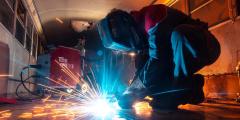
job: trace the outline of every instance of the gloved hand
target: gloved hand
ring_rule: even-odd
[[[127,89],[123,94],[117,95],[116,96],[117,100],[118,98],[118,103],[121,108],[124,109],[131,109],[133,105],[135,102],[143,100],[146,95],[147,94],[146,89]]]
[[[133,105],[136,100],[136,96],[133,94],[124,94],[122,95],[117,97],[119,106],[123,109],[131,109]]]

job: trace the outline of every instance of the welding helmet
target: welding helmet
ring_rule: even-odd
[[[146,44],[144,44],[144,40],[145,38],[143,33],[142,33],[138,27],[139,27],[132,16],[128,13],[124,11],[120,10],[116,10],[111,12],[106,16],[106,17],[99,22],[97,26],[100,37],[104,46],[104,47],[115,50],[124,51],[131,51],[140,50],[144,48]]]

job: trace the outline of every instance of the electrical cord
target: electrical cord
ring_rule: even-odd
[[[20,86],[23,85],[22,83],[26,84],[24,83],[29,83],[35,85],[39,85],[36,83],[34,83],[26,80],[29,80],[31,78],[40,78],[40,76],[33,75],[23,80],[18,81],[20,82],[17,87],[15,92],[16,94],[17,97],[18,95],[19,100],[34,100],[31,98],[26,98],[22,96],[18,93]],[[44,96],[44,92],[42,92],[38,94],[35,92],[33,92],[27,88],[27,89],[24,87],[26,89],[24,90],[28,90],[26,91],[32,95],[37,96],[39,98],[45,97]]]
[[[21,100],[34,100],[31,98],[27,98],[20,96],[18,92],[21,85],[23,86],[26,91],[32,95],[36,96],[40,98],[42,98],[44,96],[44,92],[40,93],[42,94],[38,94],[34,92],[33,92],[27,87],[25,83],[30,83],[35,85],[39,85],[37,83],[29,82],[28,80],[31,78],[42,78],[41,76],[33,75],[32,75],[25,79],[23,79],[23,72],[27,69],[33,68],[38,69],[42,68],[41,67],[41,65],[30,65],[25,67],[21,70],[20,75],[20,82],[17,87],[15,93],[17,97]]]

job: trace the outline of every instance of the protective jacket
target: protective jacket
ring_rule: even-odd
[[[172,86],[174,80],[178,79],[184,79],[192,75],[199,70],[205,66],[213,63],[218,57],[220,53],[220,46],[218,42],[214,36],[208,31],[208,25],[202,21],[193,19],[185,14],[175,9],[174,9],[161,4],[157,5],[153,5],[142,8],[140,11],[132,11],[131,14],[134,18],[138,25],[141,26],[141,31],[147,36],[149,57],[147,60],[140,57],[136,58],[136,62],[143,65],[136,65],[137,69],[140,74],[140,78],[143,82],[146,87],[153,90],[156,88],[158,89],[160,88],[164,90]],[[147,56],[142,56],[145,58]]]

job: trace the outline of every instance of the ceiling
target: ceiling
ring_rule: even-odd
[[[34,0],[34,3],[38,13],[43,29],[44,33],[49,44],[61,45],[72,46],[77,43],[76,39],[78,36],[79,38],[78,33],[73,30],[71,26],[71,21],[73,20],[77,20],[94,22],[99,20],[105,16],[108,12],[114,8],[122,9],[127,11],[140,9],[145,6],[149,5],[155,2],[160,3],[165,3],[170,0]],[[58,20],[56,19],[60,19],[60,21]]]

